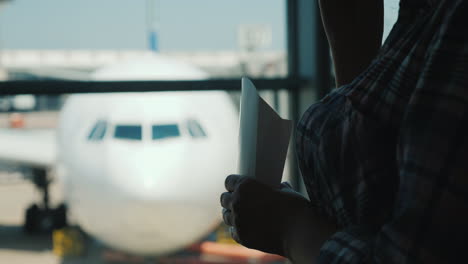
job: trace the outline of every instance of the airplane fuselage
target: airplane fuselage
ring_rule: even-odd
[[[88,233],[114,248],[137,254],[150,255],[166,254],[187,246],[206,236],[219,222],[220,214],[218,195],[223,191],[223,180],[226,175],[235,171],[237,145],[238,115],[228,94],[220,91],[200,92],[176,92],[75,95],[69,97],[62,111],[58,132],[58,170],[64,186],[64,194],[73,219]]]

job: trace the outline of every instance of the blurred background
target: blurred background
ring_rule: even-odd
[[[226,227],[220,224],[221,209],[218,202],[225,176],[236,171],[240,77],[251,77],[262,97],[283,117],[296,121],[307,107],[334,87],[330,57],[315,0],[246,0],[230,1],[208,0],[189,1],[179,0],[79,0],[0,0],[0,197],[0,260],[10,263],[249,263],[284,263],[283,258],[245,249],[231,241]],[[295,162],[294,147],[291,143],[282,180],[289,180],[297,190],[304,192]],[[387,0],[385,12],[385,37],[397,18],[398,0]]]

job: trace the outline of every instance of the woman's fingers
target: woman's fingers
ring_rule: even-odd
[[[222,213],[224,223],[229,226],[233,226],[234,222],[233,224],[233,218],[232,220],[233,216],[232,211],[225,208],[223,208]]]
[[[222,214],[223,220],[227,225],[232,226],[233,224],[233,218],[232,220],[233,215],[231,209],[232,211],[232,202],[231,204],[232,197],[232,193],[228,192],[223,192],[220,198],[221,206],[223,207]]]
[[[231,226],[229,229],[231,236],[233,239],[235,241],[240,244],[241,244],[241,242],[238,235],[237,231],[235,227]]]
[[[228,192],[223,192],[220,198],[220,202],[222,207],[227,209],[232,210],[232,193]]]
[[[230,192],[236,191],[235,190],[240,182],[241,182],[242,177],[238,175],[230,175],[226,178],[225,183],[225,188]]]

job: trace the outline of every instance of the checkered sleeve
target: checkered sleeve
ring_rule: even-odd
[[[450,14],[445,16],[431,42],[431,48],[420,54],[425,62],[415,88],[410,97],[400,125],[397,148],[397,162],[399,170],[399,183],[395,202],[390,219],[375,233],[369,233],[359,227],[348,228],[335,233],[323,246],[318,259],[318,263],[458,263],[466,261],[465,249],[468,244],[468,56],[468,4],[465,0],[442,1],[442,5],[449,5]]]
[[[372,255],[372,245],[374,241],[374,235],[370,232],[359,226],[352,226],[354,227],[349,227],[334,234],[323,246],[318,259],[318,263],[343,263],[352,264],[369,263]]]

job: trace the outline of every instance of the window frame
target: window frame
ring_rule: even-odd
[[[151,133],[150,138],[152,142],[157,142],[161,140],[173,139],[180,138],[184,136],[184,134],[179,123],[174,123],[164,123],[156,124],[152,123],[150,126]],[[156,138],[154,137],[155,133],[155,127],[170,127],[168,126],[175,127],[176,129],[178,134],[176,135],[169,136]]]
[[[106,120],[100,119],[98,119],[94,124],[91,129],[86,138],[88,142],[96,143],[101,142],[103,141],[108,133],[109,128],[109,124]]]
[[[205,128],[202,125],[197,119],[187,119],[185,123],[185,127],[189,136],[193,139],[201,139],[208,138],[208,135]],[[195,131],[192,129],[195,128],[196,132],[201,132],[200,134],[194,133]]]
[[[145,125],[141,124],[123,123],[116,123],[112,124],[112,140],[124,141],[133,142],[144,142],[145,138]],[[116,129],[119,127],[139,127],[140,129],[140,138],[121,137],[117,137],[116,134],[118,130]]]
[[[240,77],[235,79],[218,79],[196,80],[152,81],[78,81],[56,80],[27,80],[29,81],[18,80],[0,81],[0,96],[9,95],[31,94],[34,95],[56,95],[69,94],[92,93],[129,92],[148,92],[171,91],[208,91],[212,90],[233,91],[240,91],[241,85]],[[284,78],[254,78],[253,81],[259,90],[278,90],[285,89],[289,91],[294,91],[300,84],[305,82],[296,78],[286,77]]]

